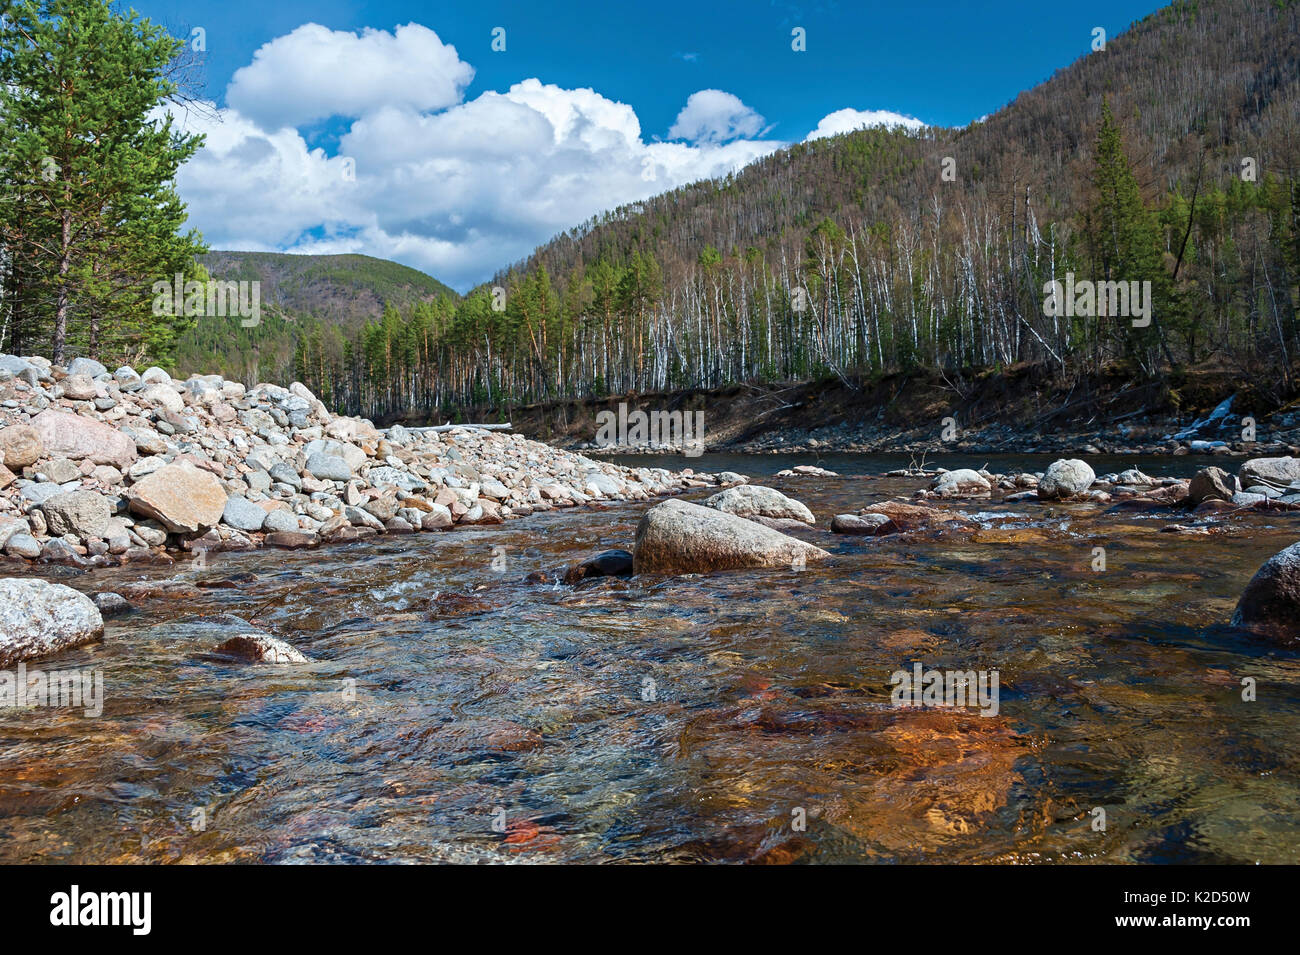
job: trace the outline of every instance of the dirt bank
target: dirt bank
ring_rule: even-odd
[[[1300,442],[1300,394],[1295,387],[1223,366],[1207,366],[1164,379],[1140,380],[1120,365],[1079,381],[1062,382],[1043,366],[1023,365],[955,378],[927,370],[866,380],[821,379],[816,381],[635,394],[531,404],[509,410],[515,431],[564,447],[594,449],[601,411],[617,414],[621,402],[631,411],[703,412],[706,449],[751,452],[818,450],[892,452],[1106,452],[1255,454],[1270,451],[1286,453]],[[497,413],[475,408],[465,416],[496,421]],[[1250,441],[1249,418],[1254,420],[1254,440]]]

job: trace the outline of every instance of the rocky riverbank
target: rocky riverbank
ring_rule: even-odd
[[[553,448],[518,435],[466,428],[443,431],[375,428],[369,420],[333,415],[304,385],[259,384],[250,389],[217,376],[195,376],[180,382],[159,368],[109,370],[97,362],[78,357],[64,369],[40,357],[0,356],[0,553],[9,558],[92,566],[131,561],[169,562],[182,552],[246,550],[264,546],[304,548],[380,535],[442,530],[461,525],[489,524],[551,508],[597,505],[609,500],[644,500],[718,482],[711,476],[653,468],[625,468]]]
[[[702,449],[712,453],[761,454],[908,453],[923,461],[925,456],[939,454],[1066,454],[1089,455],[1119,454],[1140,456],[1200,454],[1233,457],[1300,454],[1300,411],[1279,413],[1255,422],[1256,437],[1245,441],[1248,415],[1231,414],[1231,403],[1226,401],[1212,412],[1189,421],[1166,419],[1120,422],[1108,427],[1050,432],[1038,428],[992,423],[963,428],[960,418],[945,416],[922,425],[901,426],[873,421],[845,421],[823,425],[777,428],[749,438],[709,432],[707,424]],[[656,454],[680,452],[682,448],[664,443],[602,448],[593,442],[575,441],[567,446],[587,453]]]
[[[1211,427],[1198,428],[1179,422],[1120,424],[1110,428],[1062,433],[1046,433],[999,423],[965,430],[954,424],[960,437],[943,438],[943,424],[899,430],[885,426],[843,424],[824,428],[790,429],[767,434],[760,439],[709,449],[751,454],[820,453],[909,453],[917,455],[962,453],[981,454],[1069,454],[1180,455],[1193,454],[1235,456],[1300,453],[1300,414],[1280,416],[1274,423],[1278,427],[1264,440],[1243,441],[1239,435],[1243,427],[1239,416],[1213,422]]]

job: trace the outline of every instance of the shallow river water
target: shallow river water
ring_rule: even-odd
[[[505,524],[311,551],[215,555],[205,565],[42,571],[83,591],[122,591],[139,611],[109,622],[105,642],[34,665],[48,669],[103,668],[106,703],[97,719],[72,710],[0,711],[0,862],[497,862],[1300,862],[1300,656],[1262,644],[1225,626],[1244,584],[1267,557],[1300,538],[1298,514],[1236,517],[1213,537],[1160,532],[1188,516],[1080,506],[948,504],[982,521],[977,529],[874,539],[827,534],[830,516],[915,490],[919,480],[872,477],[907,461],[879,456],[719,457],[653,462],[762,475],[802,462],[841,470],[842,478],[763,479],[813,508],[818,526],[799,535],[830,550],[834,560],[807,569],[587,581],[575,587],[525,580],[535,570],[554,575],[598,550],[630,546],[644,504],[549,512]],[[891,706],[889,675],[918,661],[927,669],[998,671],[998,714]],[[233,612],[290,641],[314,660],[298,667],[246,666],[205,658],[216,631],[179,617]],[[1133,466],[1158,475],[1192,473],[1204,458],[1094,460],[1098,472]],[[1024,458],[988,460],[992,469],[1051,462]],[[1243,678],[1255,681],[1257,700],[1243,701]],[[1105,547],[1106,570],[1093,570],[1095,547]],[[987,463],[944,458],[944,467]]]

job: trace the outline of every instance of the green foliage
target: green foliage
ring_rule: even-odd
[[[5,0],[1,8],[8,26],[0,33],[0,113],[7,133],[0,143],[0,180],[6,185],[0,209],[0,242],[8,255],[4,274],[5,330],[10,348],[36,344],[37,335],[49,334],[52,359],[62,361],[67,350],[114,357],[145,356],[164,361],[186,319],[151,314],[153,282],[196,275],[195,256],[205,250],[196,232],[181,233],[187,215],[174,187],[175,171],[201,146],[202,138],[177,131],[170,117],[156,120],[155,112],[177,89],[166,74],[182,43],[146,20],[114,13],[106,0]]]

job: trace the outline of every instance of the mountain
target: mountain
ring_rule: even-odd
[[[1254,157],[1260,177],[1268,170],[1293,178],[1300,167],[1300,5],[1293,0],[1200,0],[1177,2],[1154,13],[984,119],[961,129],[931,128],[920,134],[876,128],[800,144],[759,160],[725,179],[696,183],[605,213],[541,246],[523,262],[496,275],[496,285],[543,265],[553,276],[604,257],[626,263],[635,249],[653,254],[671,279],[694,268],[707,246],[725,257],[753,249],[800,258],[807,233],[824,218],[869,228],[902,216],[919,223],[934,214],[934,202],[946,208],[978,199],[1003,218],[1024,212],[1027,189],[1032,213],[1042,221],[1080,207],[1089,185],[1089,163],[1104,100],[1119,120],[1148,198],[1157,201],[1178,185],[1190,188],[1204,153],[1208,177],[1221,185],[1239,174],[1243,158]],[[952,158],[955,181],[941,181],[944,158]]]
[[[379,322],[386,308],[409,311],[413,306],[439,301],[455,302],[460,298],[451,288],[424,273],[394,262],[360,254],[310,255],[257,252],[211,251],[198,259],[215,281],[258,281],[263,321],[255,328],[245,329],[237,319],[205,318],[182,336],[176,353],[179,373],[215,371],[242,379],[276,380],[290,367],[300,339],[321,333],[345,342],[358,336],[368,322]]]
[[[263,306],[275,308],[291,315],[311,315],[323,321],[352,329],[381,316],[384,306],[404,307],[417,302],[430,302],[442,295],[457,300],[457,294],[449,287],[420,271],[391,261],[360,254],[304,255],[277,253],[214,251],[199,258],[214,279],[260,281]]]
[[[919,366],[952,372],[1023,362],[1049,362],[1065,377],[1121,360],[1146,377],[1216,357],[1247,367],[1287,360],[1300,350],[1295,319],[1300,252],[1300,8],[1294,0],[1203,0],[1175,3],[1146,18],[980,122],[963,129],[866,130],[792,146],[720,180],[697,183],[607,213],[557,237],[493,279],[521,307],[503,321],[470,306],[456,318],[457,366],[469,369],[461,390],[489,385],[512,398],[724,385],[729,382],[882,374]],[[1090,281],[1151,281],[1155,308],[1150,329],[1045,314],[1044,286],[1070,272]]]
[[[557,237],[458,302],[418,303],[350,338],[337,334],[300,336],[288,370],[342,409],[378,417],[452,416],[466,406],[502,408],[553,399],[833,378],[849,388],[916,369],[935,374],[966,395],[984,371],[1023,365],[1044,367],[1077,403],[1095,381],[1155,382],[1167,390],[1205,363],[1260,382],[1275,401],[1296,389],[1300,331],[1300,4],[1295,0],[1180,0],[1135,24],[986,118],[963,129],[864,130],[786,148],[725,178],[690,185],[602,215]],[[1115,297],[1110,309],[1100,310],[1093,288]],[[1071,288],[1070,308],[1046,290]]]

